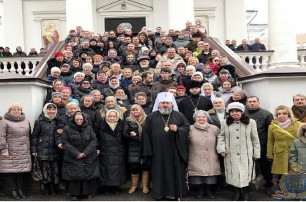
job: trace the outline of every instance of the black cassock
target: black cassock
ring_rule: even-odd
[[[179,107],[179,111],[184,114],[187,119],[191,125],[195,123],[194,118],[193,120],[193,115],[195,111],[195,105],[197,109],[198,110],[202,110],[207,111],[213,108],[213,106],[211,100],[206,97],[197,95],[191,95],[181,100],[178,107]],[[199,103],[197,102],[199,101]],[[197,104],[198,103],[198,106]]]
[[[152,159],[151,169],[153,189],[152,190],[154,199],[159,199],[165,197],[171,197],[180,198],[187,194],[187,187],[185,177],[188,153],[188,145],[189,123],[185,116],[179,112],[173,111],[171,114],[168,125],[173,124],[177,125],[178,129],[176,133],[171,131],[166,132],[164,131],[165,123],[161,116],[167,121],[169,115],[163,115],[158,111],[148,114],[143,130],[143,135],[142,139],[143,147],[143,157]]]

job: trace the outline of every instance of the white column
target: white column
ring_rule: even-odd
[[[164,29],[168,30],[169,28],[181,30],[185,28],[185,22],[187,21],[191,21],[194,25],[194,0],[154,0],[153,2],[154,22],[154,26],[153,31],[157,26],[161,26]]]
[[[92,31],[96,31],[96,21],[97,16],[96,5],[96,0],[66,0],[66,15],[67,23],[66,21],[67,28],[67,32],[68,34],[69,30],[74,29],[78,26],[83,26],[81,27],[85,30]]]
[[[296,9],[296,0],[269,0],[268,3],[269,13],[268,11],[269,39],[269,49],[275,51],[271,58],[269,64],[272,68],[276,67],[285,66],[298,66],[297,56],[296,35],[296,30],[297,22],[296,24],[297,17],[295,7]]]
[[[3,3],[3,32],[4,44],[5,46],[9,46],[11,48],[10,52],[16,52],[16,46],[21,46],[24,50],[24,44],[25,46],[24,39],[24,33],[23,12],[23,1],[21,0],[4,0]]]
[[[245,0],[226,0],[225,2],[224,0],[225,18],[225,38],[231,40],[236,39],[238,44],[242,39],[246,38],[247,32],[246,19],[245,4]]]

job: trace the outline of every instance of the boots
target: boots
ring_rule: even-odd
[[[247,186],[248,187],[244,187],[242,188],[243,192],[243,200],[245,201],[249,201],[250,199],[249,187]]]
[[[17,192],[18,191],[13,190],[11,193],[11,197],[15,200],[19,200],[20,198]]]
[[[56,195],[57,193],[57,185],[53,183],[51,183],[50,186],[50,192],[48,192],[52,195]]]
[[[17,190],[18,193],[21,199],[26,199],[27,198],[23,192],[22,190]]]
[[[42,183],[42,187],[43,195],[47,196],[48,194],[49,196],[49,184],[48,183],[44,183],[43,185]]]
[[[197,185],[197,189],[196,198],[199,199],[203,198],[203,184],[199,184],[201,185]]]
[[[211,185],[207,184],[206,187],[206,193],[208,198],[213,199],[215,198],[212,193],[211,189]]]
[[[241,188],[237,188],[236,186],[235,191],[235,193],[233,198],[232,201],[238,201],[240,199],[241,193]]]
[[[140,175],[138,174],[134,175],[133,173],[131,176],[131,186],[128,193],[130,194],[135,192],[138,186],[139,177]]]
[[[143,193],[148,193],[149,191],[149,171],[143,171],[142,174],[142,184],[143,188],[141,189],[143,189]]]

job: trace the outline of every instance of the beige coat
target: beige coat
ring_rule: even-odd
[[[214,126],[215,125],[208,124],[205,126],[196,123],[190,127],[189,140],[190,140],[189,147],[189,155],[188,166],[189,176],[213,176],[221,174],[220,169],[220,164],[218,155],[216,150],[217,138],[219,131],[218,127]]]
[[[30,141],[29,140],[30,128],[29,121],[22,116],[20,120],[14,120],[14,117],[10,116],[11,115],[6,114],[3,120],[0,121],[0,148],[1,152],[9,151],[9,158],[4,158],[0,155],[0,173],[15,173],[30,172],[31,168]]]
[[[225,119],[221,121],[221,129],[220,133],[218,137],[217,149],[218,153],[224,152],[226,151],[227,153],[224,159],[226,182],[236,187],[243,187],[248,186],[252,175],[255,179],[255,169],[253,169],[253,158],[260,158],[260,145],[257,131],[256,122],[251,118],[250,121],[247,125],[241,122],[234,122],[228,126]]]

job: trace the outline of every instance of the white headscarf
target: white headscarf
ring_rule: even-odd
[[[154,104],[153,110],[152,112],[158,111],[159,103],[162,102],[172,102],[174,112],[175,111],[179,111],[178,108],[176,101],[172,93],[168,92],[162,92],[158,93],[158,94]]]

